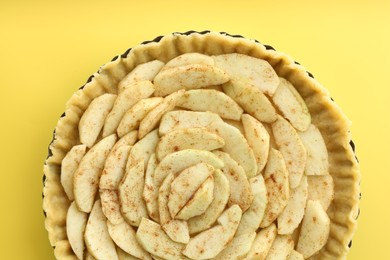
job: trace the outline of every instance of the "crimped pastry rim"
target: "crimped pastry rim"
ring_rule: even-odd
[[[224,32],[202,31],[204,32],[189,31],[184,33],[175,33],[164,36],[160,36],[151,41],[145,41],[135,48],[129,49],[123,54],[115,57],[108,63],[104,65],[88,79],[87,83],[74,93],[66,105],[65,111],[61,116],[53,134],[53,140],[49,146],[49,153],[44,165],[43,188],[43,208],[45,215],[45,225],[48,232],[51,245],[55,248],[54,252],[57,259],[77,259],[70,246],[66,236],[66,213],[70,203],[62,188],[60,181],[60,167],[62,159],[70,149],[78,140],[78,122],[81,116],[93,98],[104,93],[116,93],[116,87],[119,81],[131,70],[139,64],[156,59],[166,62],[174,57],[187,52],[198,52],[210,55],[235,52],[264,59],[270,63],[279,76],[286,78],[295,86],[305,101],[310,111],[314,123],[320,130],[326,143],[329,154],[330,172],[333,178],[335,187],[335,197],[327,212],[331,220],[330,236],[322,251],[310,259],[345,259],[350,246],[350,242],[357,226],[358,207],[360,192],[360,173],[357,160],[354,153],[354,146],[350,136],[350,122],[330,96],[327,90],[316,81],[311,73],[307,72],[302,66],[285,54],[278,51],[268,45],[264,45],[257,41],[247,39],[240,35],[230,35]]]

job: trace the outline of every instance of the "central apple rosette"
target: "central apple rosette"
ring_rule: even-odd
[[[304,101],[290,83],[277,75],[266,61],[238,54],[221,55],[212,57],[191,52],[178,57],[165,64],[157,60],[139,65],[120,82],[117,94],[105,93],[92,100],[80,119],[79,128],[80,143],[72,148],[62,162],[61,181],[71,203],[67,216],[67,234],[71,248],[79,259],[127,259],[131,256],[141,259],[227,259],[286,256],[292,254],[303,255],[307,258],[319,250],[326,241],[329,230],[329,219],[325,212],[333,196],[331,184],[327,189],[315,188],[318,183],[330,182],[326,147],[319,131],[311,122],[310,115]],[[302,222],[306,210],[307,215],[317,219],[316,223]],[[314,191],[308,196],[308,178]]]

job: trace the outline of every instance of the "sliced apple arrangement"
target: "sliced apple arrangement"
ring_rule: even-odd
[[[211,56],[188,52],[165,63],[157,60],[138,65],[118,84],[118,94],[102,94],[92,101],[79,122],[79,143],[70,150],[62,161],[61,182],[71,203],[67,215],[67,234],[70,245],[78,259],[308,259],[320,251],[329,237],[330,221],[326,212],[334,196],[332,178],[329,174],[328,153],[319,129],[311,121],[311,117],[304,101],[291,83],[278,76],[267,61],[236,53]]]

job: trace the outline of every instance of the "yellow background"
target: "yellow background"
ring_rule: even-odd
[[[208,29],[242,35],[259,40],[289,54],[307,68],[330,91],[332,96],[353,122],[352,131],[362,171],[362,197],[359,224],[348,259],[390,259],[389,237],[390,227],[390,125],[389,121],[390,99],[390,1],[302,1],[215,1],[209,0],[181,1],[44,1],[0,0],[0,139],[0,186],[0,259],[35,259],[39,260],[54,259],[44,226],[44,219],[41,207],[42,167],[53,130],[67,100],[87,79],[101,65],[130,47],[160,35],[176,31],[199,30]]]

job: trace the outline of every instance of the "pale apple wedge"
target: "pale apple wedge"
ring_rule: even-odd
[[[174,218],[184,220],[188,220],[193,217],[201,215],[208,208],[211,203],[213,199],[214,181],[212,174],[202,184],[193,196],[179,212]]]
[[[86,252],[85,260],[96,260],[96,258],[87,251]],[[121,257],[120,259],[118,254],[118,260],[121,260]]]
[[[253,151],[245,138],[238,129],[230,125],[223,122],[214,122],[210,127],[210,131],[215,133],[222,137],[225,141],[225,145],[221,149],[221,151],[228,153],[245,171],[247,177],[249,178],[254,177],[257,173],[257,165],[255,157]]]
[[[144,168],[147,168],[146,167],[151,155],[153,154],[156,148],[158,141],[159,141],[158,130],[156,129],[145,136],[143,139],[139,141],[131,148],[128,160],[126,166],[126,170],[128,170],[141,160],[145,161],[144,162]]]
[[[303,219],[301,230],[296,248],[297,251],[302,254],[305,259],[313,255],[321,249],[326,243],[328,239],[330,228],[330,221],[328,216],[322,207],[320,202],[316,201],[308,200],[304,218]]]
[[[249,182],[244,170],[241,166],[226,153],[219,151],[212,152],[220,159],[224,162],[224,166],[222,170],[229,182],[230,189],[229,206],[236,204],[239,205],[242,211],[246,211],[250,206],[253,200],[253,196]]]
[[[123,218],[121,214],[120,207],[120,203],[117,190],[114,190],[100,189],[99,193],[102,206],[102,209],[104,214],[110,223],[115,224],[119,224],[123,222]]]
[[[298,252],[294,250],[292,250],[291,253],[287,259],[288,260],[304,260],[303,255]]]
[[[162,117],[159,128],[159,134],[164,135],[172,131],[180,129],[193,128],[207,128],[211,124],[218,121],[222,122],[222,120],[217,114],[209,112],[198,112],[181,110],[172,111],[167,113]]]
[[[309,127],[311,120],[311,116],[305,102],[292,84],[284,78],[280,78],[280,82],[278,87],[275,92],[272,98],[275,105],[286,119],[291,123],[293,127],[300,131],[305,131]]]
[[[228,81],[229,79],[228,75],[222,70],[214,66],[209,65],[197,64],[189,64],[181,66],[168,68],[163,70],[158,73],[154,79],[154,83],[156,87],[155,96],[165,96],[183,88],[187,90],[191,89],[195,89],[205,87],[213,85],[219,85]]]
[[[257,163],[257,173],[260,173],[264,168],[268,159],[269,150],[270,144],[270,136],[266,129],[261,122],[256,119],[248,114],[243,114],[241,118],[242,123],[244,128],[246,140],[247,140],[249,145],[252,149]]]
[[[276,120],[277,113],[275,109],[272,104],[262,91],[256,87],[250,84],[240,81],[230,81],[222,85],[225,93],[238,103],[247,113],[253,116],[260,121],[270,123]]]
[[[182,220],[175,219],[171,219],[163,225],[162,226],[162,227],[165,232],[169,237],[171,239],[175,242],[186,244],[189,242],[190,238],[188,226],[187,222]]]
[[[106,218],[102,211],[100,200],[97,200],[94,205],[88,220],[84,234],[85,242],[89,252],[97,259],[108,259],[117,260],[118,258],[115,247],[115,245],[110,236],[108,230],[106,222]]]
[[[116,149],[116,147],[121,147],[119,146],[127,145],[131,146],[135,144],[138,140],[138,131],[134,130],[135,131],[132,131],[123,136],[118,140],[113,149]]]
[[[149,216],[152,219],[157,222],[159,222],[158,201],[158,189],[155,184],[154,181],[154,173],[158,163],[157,159],[154,153],[150,156],[145,175],[145,186],[143,192],[143,198],[145,202]]]
[[[100,179],[99,186],[100,189],[110,189],[112,190],[117,189],[120,182],[123,177],[125,172],[125,168],[128,158],[130,152],[131,146],[128,145],[116,146],[116,144],[107,157],[102,174]]]
[[[219,253],[214,259],[216,260],[237,259],[243,259],[245,255],[249,252],[252,246],[252,244],[256,236],[256,232],[251,232],[253,233],[248,233],[240,235],[235,235],[232,241],[228,244],[226,248]]]
[[[222,212],[227,204],[230,194],[230,189],[229,182],[225,175],[224,175],[220,169],[216,169],[213,175],[214,179],[214,187],[213,196],[214,198],[210,205],[203,214],[189,219],[188,222],[189,231],[191,235],[205,230],[211,227],[215,222]]]
[[[168,62],[166,64],[163,69],[164,69],[186,65],[195,64],[210,65],[214,65],[214,61],[210,56],[199,53],[185,53],[174,58]]]
[[[80,210],[87,213],[91,212],[95,198],[99,185],[99,181],[106,158],[115,143],[116,139],[116,135],[112,135],[103,139],[89,150],[85,155],[81,161],[78,168],[75,173],[73,179],[74,191],[73,189],[75,200],[77,205]]]
[[[155,60],[141,64],[137,66],[119,82],[118,87],[118,92],[121,93],[127,86],[139,81],[149,80],[151,81],[157,74],[165,64],[162,62],[158,60]]]
[[[259,231],[256,236],[251,248],[245,259],[250,260],[254,259],[259,260],[264,260],[266,257],[277,235],[277,229],[275,224],[271,224],[270,226]]]
[[[142,197],[143,190],[144,186],[144,163],[141,159],[135,166],[129,169],[119,185],[119,197],[121,205],[121,211],[123,216],[128,223],[134,226],[138,226],[140,222],[142,217],[147,217],[148,215],[145,203]]]
[[[157,97],[153,97],[151,98],[143,99],[139,101],[125,113],[120,122],[117,129],[118,136],[121,137],[128,133],[129,132],[138,128],[140,123],[145,116],[153,109],[159,104],[163,101],[163,98]]]
[[[177,103],[185,92],[186,91],[182,89],[175,92],[166,97],[143,118],[140,123],[138,133],[138,138],[141,139],[156,127],[164,114],[174,109],[177,104]]]
[[[295,188],[299,185],[305,169],[307,154],[306,150],[297,132],[291,125],[287,120],[280,116],[278,116],[278,120],[273,123],[272,126],[273,135],[277,146],[282,154],[286,164],[289,175],[290,187]]]
[[[242,81],[251,84],[263,92],[271,96],[272,96],[276,89],[279,83],[279,79],[276,73],[268,62],[264,60],[236,53],[226,54],[212,56],[215,61],[215,65],[223,70],[230,76],[232,81]]]
[[[267,192],[268,203],[260,227],[264,228],[268,226],[275,221],[277,217],[284,209],[287,204],[290,195],[289,186],[288,172],[282,155],[279,151],[271,148],[268,161],[263,175]]]
[[[225,119],[240,120],[243,110],[232,98],[222,92],[216,90],[210,89],[197,89],[187,91],[181,98],[177,105],[179,107],[194,111],[209,111],[217,114],[221,117]]]
[[[171,172],[175,174],[180,172],[189,167],[202,162],[210,165],[217,169],[221,169],[224,165],[223,161],[222,161],[214,154],[212,152],[192,149],[188,149],[180,151],[168,155],[163,159],[157,167],[155,171],[154,178],[156,187],[160,187],[163,181]]]
[[[291,237],[291,235],[278,235],[275,239],[267,255],[266,260],[284,259],[288,259],[288,258],[292,251],[294,247],[294,243]]]
[[[66,223],[67,223],[66,227],[66,231],[69,242],[70,245],[78,259],[83,260],[85,247],[84,244],[84,239],[83,235],[87,223],[88,215],[89,214],[79,211],[75,202],[72,202],[68,210],[67,214]]]
[[[334,197],[334,186],[333,179],[331,175],[324,175],[320,176],[308,176],[308,200],[319,200],[325,212],[328,209]]]
[[[267,193],[264,180],[261,174],[249,180],[253,196],[253,201],[250,206],[243,214],[241,219],[240,224],[237,230],[236,235],[237,236],[244,234],[249,234],[256,231],[258,229],[263,218],[268,201],[267,197]]]
[[[304,132],[299,132],[299,135],[305,148],[307,152],[307,159],[305,169],[305,175],[329,175],[329,169],[328,154],[326,146],[323,138],[318,128],[314,125],[310,125],[308,129]]]
[[[218,225],[200,233],[191,239],[183,251],[184,255],[192,259],[209,259],[214,257],[218,255],[222,250],[226,248],[227,244],[232,240],[237,229],[239,222],[241,218],[242,212],[241,208],[237,205],[233,205],[222,213],[222,215],[217,219]]]
[[[166,234],[163,230],[160,225],[146,218],[142,218],[141,222],[136,233],[137,240],[142,246],[145,250],[154,255],[160,257],[164,259],[170,259],[174,260],[179,259],[186,259],[181,253],[185,246],[184,244],[178,243],[171,240]]]
[[[186,149],[194,149],[210,151],[213,150],[218,149],[224,146],[225,142],[223,138],[205,129],[201,128],[189,128],[187,129],[181,129],[170,132],[162,137],[157,145],[156,150],[156,154],[159,161],[160,161],[167,155],[171,153]]]
[[[152,259],[149,253],[145,251],[142,247],[138,242],[136,238],[136,234],[133,228],[124,221],[120,224],[115,225],[108,221],[107,223],[108,231],[111,237],[115,244],[127,253],[136,257],[140,259],[148,260]]]
[[[127,86],[123,90],[118,96],[114,104],[112,109],[105,119],[103,131],[103,137],[115,133],[122,118],[125,113],[135,104],[139,101],[143,99],[147,98],[152,95],[155,90],[155,88],[151,81],[145,80],[147,81],[139,81]]]
[[[285,208],[280,214],[277,219],[278,227],[278,234],[292,234],[293,232],[298,226],[301,222],[303,218],[306,206],[308,195],[308,187],[307,176],[303,176],[300,185],[294,189],[290,189],[290,197]]]
[[[77,145],[72,147],[72,148],[66,155],[62,161],[61,166],[61,183],[63,187],[65,192],[67,195],[69,200],[72,201],[74,200],[73,187],[73,180],[74,174],[76,171],[78,167],[80,162],[85,154],[86,150],[86,145],[80,144],[82,145]]]
[[[203,163],[199,163],[184,170],[175,178],[171,184],[169,196],[168,206],[170,214],[173,219],[186,204],[194,195],[195,193],[208,178],[212,178],[212,175],[215,169],[210,165]]]
[[[160,223],[163,229],[168,236],[172,241],[181,243],[185,244],[188,243],[190,237],[189,234],[188,225],[185,221],[174,219],[172,219],[169,210],[168,204],[170,191],[171,189],[171,184],[174,179],[174,174],[170,173],[165,179],[162,185],[159,190],[158,204],[159,208],[160,219]]]
[[[90,148],[94,145],[103,127],[105,119],[111,110],[118,95],[110,94],[103,94],[93,100],[85,111],[80,120],[79,124],[79,128],[80,142]]]

